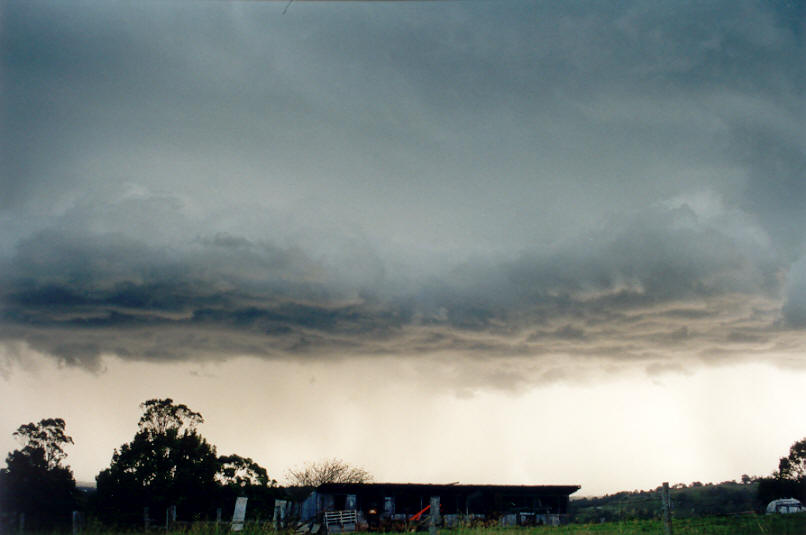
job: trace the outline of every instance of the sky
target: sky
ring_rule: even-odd
[[[0,2],[0,406],[0,456],[20,446],[11,435],[19,424],[62,416],[75,442],[66,459],[79,481],[91,481],[135,431],[142,401],[167,396],[205,415],[199,431],[223,453],[252,457],[282,483],[288,468],[336,456],[367,469],[379,481],[439,483],[580,484],[585,495],[655,487],[664,482],[721,481],[771,473],[792,443],[806,436],[806,132],[806,4],[795,1],[634,2],[464,1],[344,2],[287,2],[30,0]]]

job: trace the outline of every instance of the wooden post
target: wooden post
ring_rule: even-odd
[[[25,513],[21,513],[19,514],[19,518],[18,529],[19,533],[23,533],[24,532],[25,524]]]
[[[72,535],[78,535],[80,531],[80,512],[75,509],[72,513]]]
[[[219,530],[219,526],[222,520],[222,508],[217,508],[216,511],[216,526],[215,530],[217,534]]]
[[[150,520],[149,507],[145,506],[143,510],[143,516],[144,532],[148,532],[150,528]]]
[[[668,482],[664,482],[662,490],[662,507],[663,513],[664,535],[672,535],[671,505],[669,487]]]
[[[430,514],[429,531],[429,535],[437,535],[438,533],[437,525],[438,525],[440,518],[440,496],[432,496],[430,499]]]

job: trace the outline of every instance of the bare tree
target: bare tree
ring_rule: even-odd
[[[329,483],[367,483],[373,481],[373,476],[363,468],[351,466],[337,457],[316,462],[309,462],[302,468],[290,469],[285,475],[291,486],[317,487],[322,484]]]

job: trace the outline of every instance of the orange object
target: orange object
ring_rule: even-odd
[[[409,521],[418,520],[419,520],[424,513],[430,509],[430,504],[423,509],[409,518]]]

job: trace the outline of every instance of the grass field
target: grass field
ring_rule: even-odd
[[[673,521],[673,535],[692,535],[696,534],[711,535],[806,535],[806,515],[800,515],[777,515],[773,516],[739,515],[719,517],[708,517],[679,520]],[[571,524],[559,527],[543,527],[526,529],[520,528],[490,528],[483,530],[441,530],[441,535],[513,535],[517,534],[530,535],[611,535],[664,534],[663,526],[660,520],[634,520],[632,521],[599,523],[595,524]]]
[[[749,514],[680,519],[673,521],[673,535],[806,535],[806,513],[786,515],[761,515]],[[643,534],[664,535],[663,525],[660,520],[631,520],[620,522],[610,522],[587,524],[570,524],[558,527],[543,527],[521,528],[517,527],[463,528],[439,529],[439,535],[636,535]],[[199,522],[186,524],[175,530],[152,529],[147,533],[157,535],[225,535],[231,533],[228,524],[222,523],[216,527],[214,523]],[[83,535],[126,535],[143,534],[142,529],[116,530],[92,522],[79,532]],[[295,535],[293,530],[275,531],[267,521],[258,523],[247,523],[240,535]],[[59,532],[24,531],[29,535],[54,535]],[[427,531],[420,531],[418,535],[425,535]],[[399,535],[412,535],[402,531]],[[387,532],[388,535],[397,535],[392,532]]]
[[[673,524],[673,535],[806,535],[806,514],[780,515],[762,515],[746,514],[744,515],[718,516],[675,520]],[[439,535],[616,535],[663,534],[663,527],[660,520],[630,520],[632,521],[598,523],[594,524],[572,524],[556,527],[512,528],[467,528],[439,529]],[[187,526],[183,529],[168,532],[156,530],[152,532],[167,535],[223,535],[231,532],[225,523],[216,528],[211,524],[199,523]],[[241,535],[293,535],[294,531],[275,532],[267,522],[258,524],[247,524]],[[142,531],[116,531],[97,526],[89,526],[82,531],[82,535],[108,535],[142,533]]]

